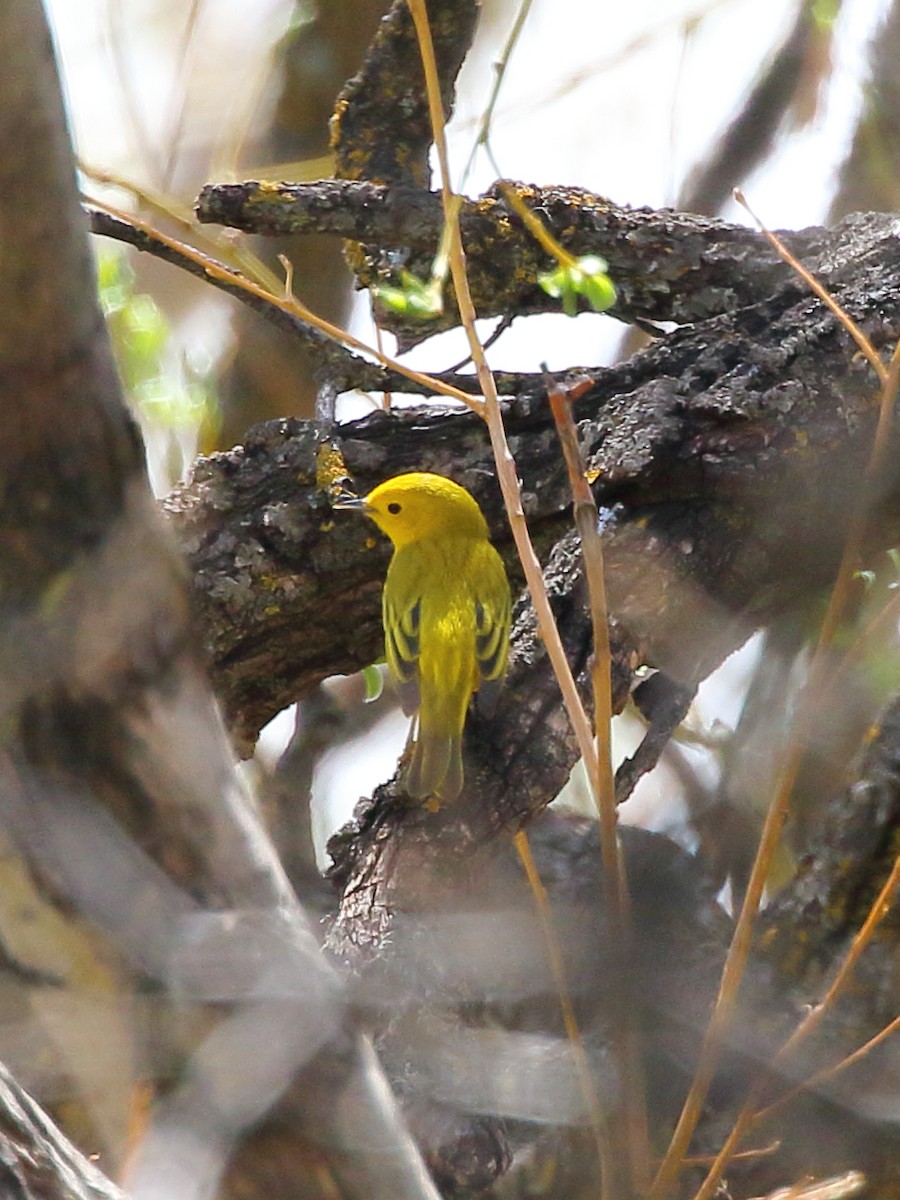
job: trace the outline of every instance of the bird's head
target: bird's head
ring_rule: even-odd
[[[488,538],[488,528],[480,508],[468,491],[448,478],[430,473],[409,473],[389,479],[375,488],[364,498],[339,499],[334,506],[363,512],[370,517],[398,548],[422,539],[451,535],[463,537]]]

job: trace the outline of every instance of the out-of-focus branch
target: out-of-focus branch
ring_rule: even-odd
[[[836,220],[853,211],[896,211],[900,204],[900,177],[896,168],[900,151],[900,89],[895,68],[900,47],[900,5],[895,1],[888,8],[868,47],[868,77],[863,86],[862,104],[849,153],[840,170],[837,191],[831,203],[830,218]]]
[[[757,165],[772,150],[777,135],[801,85],[816,90],[819,80],[803,69],[813,58],[811,52],[818,42],[825,42],[830,34],[818,25],[813,4],[798,0],[794,22],[771,61],[765,65],[751,91],[707,158],[698,164],[683,186],[678,197],[678,206],[693,212],[715,214],[730,197],[733,188],[742,184]]]
[[[294,1145],[305,1136],[319,1157],[308,1178],[327,1167],[343,1195],[434,1200],[436,1193],[369,1046],[349,1018],[342,983],[320,952],[265,831],[234,773],[233,756],[202,670],[182,570],[150,499],[139,438],[123,404],[99,307],[49,35],[39,0],[10,0],[0,8],[0,138],[7,149],[0,164],[0,235],[5,253],[0,288],[0,383],[10,402],[0,408],[0,465],[7,490],[0,511],[0,678],[3,712],[0,742],[0,818],[62,922],[76,918],[97,929],[98,955],[114,960],[124,987],[152,982],[182,1015],[193,1010],[203,1031],[175,1057],[178,1082],[159,1105],[133,1169],[135,1195],[209,1195],[223,1178],[221,1194],[263,1195],[267,1158],[254,1160],[246,1138],[248,1127]],[[283,1171],[295,1195],[303,1195],[303,1174],[295,1158]]]

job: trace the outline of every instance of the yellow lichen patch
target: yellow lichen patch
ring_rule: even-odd
[[[871,724],[866,731],[863,740],[863,746],[868,747],[880,736],[883,727],[882,722],[878,721]]]
[[[292,200],[294,198],[286,193],[279,182],[263,180],[258,182],[255,191],[247,195],[247,203],[250,204],[261,201],[270,202],[274,199]]]
[[[342,484],[348,477],[348,472],[340,449],[335,442],[322,442],[318,447],[316,459],[316,486],[318,490],[334,494],[339,490]]]

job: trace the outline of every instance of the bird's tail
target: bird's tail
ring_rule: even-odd
[[[420,728],[412,749],[412,754],[405,780],[406,791],[413,798],[423,798],[434,795],[444,800],[453,800],[460,794],[463,781],[463,769],[461,735],[451,735],[424,731]]]

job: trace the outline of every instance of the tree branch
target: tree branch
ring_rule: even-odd
[[[762,300],[791,275],[759,234],[745,227],[684,212],[626,208],[577,187],[535,187],[519,183],[511,185],[570,254],[604,256],[617,289],[617,302],[611,313],[623,320],[693,322]],[[403,267],[427,279],[444,224],[439,195],[421,189],[362,181],[325,180],[309,184],[266,183],[210,184],[202,190],[197,205],[198,220],[262,234],[326,232],[366,243],[365,260],[353,259],[360,287],[396,284],[397,252],[404,252]],[[539,287],[537,276],[555,264],[531,236],[505,200],[498,184],[477,201],[464,201],[460,218],[471,289],[479,317],[558,311],[558,304]],[[415,322],[386,311],[379,318],[408,345],[456,323],[455,307],[448,296],[444,314]],[[816,259],[835,241],[835,234],[815,229],[783,235],[795,253]]]

